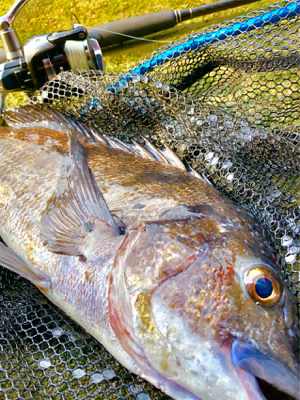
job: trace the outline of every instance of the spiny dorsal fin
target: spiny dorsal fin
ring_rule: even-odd
[[[173,151],[165,144],[165,147],[161,152],[165,157],[169,163],[170,164],[182,170],[187,171],[186,167],[185,166],[178,156],[177,156],[175,152]]]
[[[28,128],[32,127],[39,126],[55,130],[66,131],[74,128],[68,118],[63,115],[50,107],[46,105],[31,105],[27,104],[11,108],[13,109],[4,110],[4,117],[8,125],[15,128]]]
[[[96,230],[98,234],[117,236],[120,232],[108,208],[103,196],[87,163],[87,156],[85,151],[75,136],[71,133],[70,138],[70,155],[66,158],[59,181],[57,191],[43,217],[42,224],[42,234],[44,242],[48,249],[53,252],[72,255],[84,256],[83,248],[89,242],[90,233]]]
[[[73,130],[78,134],[93,142],[100,142],[106,144],[106,142],[102,135],[92,126],[88,126],[82,122],[73,120],[70,118],[57,111],[53,108],[44,104],[39,104],[33,105],[27,104],[20,106],[7,110],[4,110],[4,117],[8,125],[14,128],[27,128],[39,126],[42,127],[59,131],[68,131]]]
[[[136,154],[134,155],[138,154],[133,150],[130,147],[127,143],[123,142],[119,139],[107,136],[108,135],[103,135],[104,139],[106,140],[106,144],[111,147],[118,149],[131,154]]]
[[[31,105],[27,104],[3,112],[7,123],[11,126],[16,128],[40,126],[56,130],[68,131],[73,130],[76,132],[78,137],[83,136],[91,142],[96,143],[100,142],[107,145],[135,155],[175,166],[194,175],[199,178],[199,173],[195,173],[185,166],[178,156],[165,143],[165,149],[159,150],[145,138],[143,137],[144,145],[135,142],[131,143],[126,143],[119,139],[102,135],[96,128],[87,125],[80,121],[73,120],[45,104],[39,105]]]
[[[154,159],[160,162],[168,164],[168,161],[160,151],[152,144],[145,138],[143,138],[144,142],[144,147],[147,151],[153,155]]]

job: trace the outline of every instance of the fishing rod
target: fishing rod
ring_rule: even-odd
[[[23,47],[14,26],[14,22],[19,12],[29,0],[17,0],[6,14],[0,18],[0,35],[4,49],[0,49],[0,125],[3,103],[3,93],[22,91],[30,93],[39,88],[46,82],[52,79],[61,71],[80,69],[104,70],[101,48],[122,43],[130,39],[149,40],[140,38],[173,27],[182,22],[193,18],[255,2],[258,0],[224,0],[216,2],[182,10],[167,10],[116,21],[108,23],[87,29],[79,23],[74,23],[71,18],[72,26],[71,30],[39,35],[31,38]]]
[[[198,17],[233,8],[258,1],[259,0],[224,0],[203,5],[197,7],[180,10],[167,10],[139,16],[120,20],[104,24],[88,29],[89,33],[98,40],[102,48],[122,43],[129,40],[138,38],[159,32],[173,27],[182,22]]]
[[[131,39],[136,39],[171,28],[182,22],[201,16],[236,7],[250,3],[256,2],[259,0],[224,0],[216,2],[182,10],[167,10],[125,19],[104,24],[91,28],[87,29],[88,36],[97,40],[102,48],[122,43]],[[0,18],[0,36],[3,43],[4,49],[0,50],[0,64],[8,60],[20,58],[22,54],[22,46],[17,34],[13,28],[13,23],[18,13],[29,0],[18,0],[4,16]]]

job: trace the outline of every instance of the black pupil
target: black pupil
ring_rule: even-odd
[[[271,281],[267,278],[262,278],[258,279],[255,285],[255,289],[258,296],[262,298],[267,298],[272,295],[273,289],[273,285]]]

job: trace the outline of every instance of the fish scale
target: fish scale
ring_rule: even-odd
[[[133,140],[140,142],[146,138],[160,148],[166,142],[182,159],[226,195],[253,213],[260,222],[275,251],[276,259],[292,289],[298,306],[300,302],[299,278],[299,65],[291,58],[299,52],[299,1],[288,0],[197,32],[155,52],[132,70],[139,74],[123,73],[68,72],[60,74],[30,100],[35,104],[43,102],[51,105],[73,119],[73,127],[82,124],[74,119],[96,126],[102,134],[125,140],[127,145]],[[55,398],[55,400],[91,397],[97,400],[122,398],[143,400],[165,398],[164,394],[140,378],[128,372],[74,322],[47,300],[29,283],[2,269],[0,284],[4,298],[2,304],[0,339],[0,398]],[[35,122],[41,111],[29,107],[29,113],[22,107],[19,114],[6,112],[6,121],[15,126]],[[264,383],[264,392],[268,400],[284,399],[284,395]],[[98,134],[94,127],[87,137],[96,141]],[[57,130],[63,129],[59,118],[53,117]],[[243,360],[236,358],[237,363],[246,367]],[[247,351],[236,344],[234,350]],[[168,326],[165,317],[161,327]],[[46,117],[44,126],[49,127]],[[184,337],[176,335],[178,341]],[[240,334],[236,329],[235,338]],[[274,332],[269,330],[270,338]]]
[[[0,245],[0,262],[33,282],[45,295],[105,346],[107,350],[132,372],[143,377],[175,399],[208,400],[211,396],[226,399],[260,400],[264,399],[254,376],[264,379],[297,399],[297,362],[294,354],[297,332],[293,299],[273,261],[272,253],[251,216],[243,209],[224,197],[209,183],[171,165],[153,160],[138,147],[137,155],[86,139],[79,133],[66,129],[62,132],[40,127],[37,120],[35,127],[18,129],[0,128],[0,144],[6,149],[13,145],[12,160],[9,151],[1,153],[0,175],[1,201],[5,206],[0,212],[1,221],[0,234],[8,246]],[[253,300],[246,286],[245,276],[249,273],[268,277],[272,282],[275,299],[270,307]],[[281,383],[281,379],[291,381],[287,388]],[[257,371],[257,359],[262,365]]]
[[[59,167],[57,163],[53,163],[53,155],[42,154],[37,151],[40,147],[17,140],[10,139],[10,141],[1,141],[2,156],[0,161],[1,187],[1,222],[2,238],[8,242],[21,244],[20,239],[25,239],[27,247],[31,241],[36,241],[34,229],[31,228],[39,223],[41,213],[51,193],[51,189],[57,180],[59,175]],[[39,167],[43,172],[43,176],[36,174],[35,167]],[[31,191],[34,183],[34,193]],[[19,164],[19,168],[15,167]]]

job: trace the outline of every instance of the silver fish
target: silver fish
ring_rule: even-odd
[[[53,111],[39,109],[29,127],[25,122],[22,128],[0,128],[0,235],[8,246],[0,245],[0,263],[31,281],[50,299],[98,340],[129,370],[144,378],[175,399],[265,400],[257,379],[264,381],[299,400],[299,362],[296,357],[297,331],[296,311],[292,296],[273,260],[272,253],[255,222],[247,212],[217,192],[213,186],[185,171],[169,150],[160,153],[148,143],[143,148],[136,144],[130,145],[102,137],[88,127],[65,120]],[[21,111],[14,113],[19,127],[23,120]],[[36,126],[43,122],[47,121],[48,127]]]

